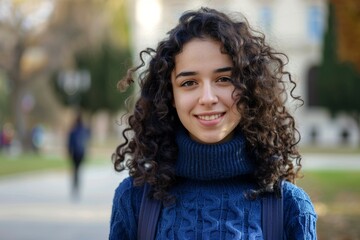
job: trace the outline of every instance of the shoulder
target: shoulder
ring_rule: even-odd
[[[133,185],[133,178],[131,177],[127,177],[121,182],[115,190],[115,197],[123,197],[123,196],[128,194],[132,191]]]
[[[284,205],[285,209],[288,209],[295,213],[301,214],[306,212],[311,213],[315,213],[315,211],[313,205],[309,196],[303,189],[289,182],[284,182],[283,189],[284,201]]]
[[[284,215],[285,227],[288,231],[288,235],[291,235],[290,239],[297,239],[301,236],[302,237],[306,237],[306,239],[316,239],[316,224],[317,216],[312,202],[308,194],[301,188],[289,182],[284,182],[283,188],[284,206]]]
[[[126,239],[135,239],[136,237],[137,225],[139,210],[141,202],[141,198],[143,189],[142,187],[137,187],[133,186],[133,178],[129,177],[123,180],[115,190],[112,209],[110,228],[110,235],[109,239],[123,239],[119,236],[126,236]]]
[[[116,207],[117,206],[131,207],[135,207],[139,204],[137,204],[139,197],[141,201],[141,198],[143,188],[141,187],[135,187],[133,184],[133,179],[132,177],[128,177],[123,180],[115,190],[114,197],[113,205]]]

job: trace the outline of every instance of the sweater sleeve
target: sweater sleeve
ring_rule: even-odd
[[[112,210],[110,223],[110,227],[109,240],[129,240],[136,239],[137,233],[137,224],[139,209],[141,202],[141,195],[140,188],[134,187],[133,188],[132,179],[131,177],[124,179],[116,189],[114,196]]]
[[[285,229],[286,239],[297,240],[317,240],[316,230],[316,226],[317,216],[312,203],[309,197],[304,190],[286,181],[284,184],[284,225]]]

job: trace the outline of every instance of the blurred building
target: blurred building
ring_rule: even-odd
[[[205,0],[184,1],[180,0],[135,0],[129,1],[133,46],[135,54],[148,47],[155,48],[158,41],[164,38],[167,31],[175,25],[180,15],[186,10],[199,8],[203,6],[211,7],[226,12],[241,12],[249,21],[254,28],[260,30],[266,34],[267,42],[277,50],[284,52],[289,56],[290,61],[288,67],[298,85],[295,93],[302,96],[305,101],[305,106],[298,109],[294,112],[297,119],[298,127],[302,135],[302,145],[334,146],[343,145],[356,147],[359,143],[359,131],[355,121],[343,114],[332,119],[326,110],[311,106],[313,95],[313,87],[314,75],[312,71],[321,61],[323,34],[326,29],[327,15],[327,0],[321,0]],[[139,60],[138,55],[135,55],[135,61]]]

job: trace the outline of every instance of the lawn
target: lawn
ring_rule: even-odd
[[[59,155],[39,154],[30,154],[15,156],[11,156],[4,154],[0,154],[0,177],[9,175],[18,174],[37,171],[56,170],[65,170],[69,168],[69,160],[64,156]],[[110,156],[101,156],[98,155],[87,158],[85,162],[86,165],[99,164],[103,164],[110,160]]]
[[[318,216],[318,240],[360,240],[360,171],[308,171],[304,173],[304,178],[298,181],[298,185],[305,189],[310,196],[315,206]]]
[[[68,167],[66,159],[56,156],[46,156],[34,154],[28,154],[24,155],[15,157],[6,155],[0,155],[0,176],[10,175],[14,174],[46,170],[60,170],[65,169]]]

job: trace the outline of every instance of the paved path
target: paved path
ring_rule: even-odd
[[[302,160],[303,158],[302,163],[305,170],[321,169],[326,170],[360,170],[360,154],[308,154],[304,154]]]
[[[119,174],[114,172],[111,165],[105,166],[93,166],[85,168],[82,174],[82,189],[80,198],[77,202],[71,198],[70,191],[70,175],[66,172],[50,172],[24,175],[2,178],[0,178],[0,240],[102,240],[108,238],[109,222],[111,211],[112,199],[114,190],[118,184],[126,175],[126,173]],[[304,169],[335,169],[360,170],[360,155],[321,155],[310,154],[303,157],[303,161]]]
[[[79,197],[76,201],[71,197],[70,186],[70,175],[66,172],[51,172],[32,174],[0,179],[0,240],[6,240],[98,240],[107,239],[108,235],[112,201],[114,190],[125,174],[119,174],[114,172],[111,166],[104,166],[96,167],[92,166],[85,169],[82,173],[82,189]]]

